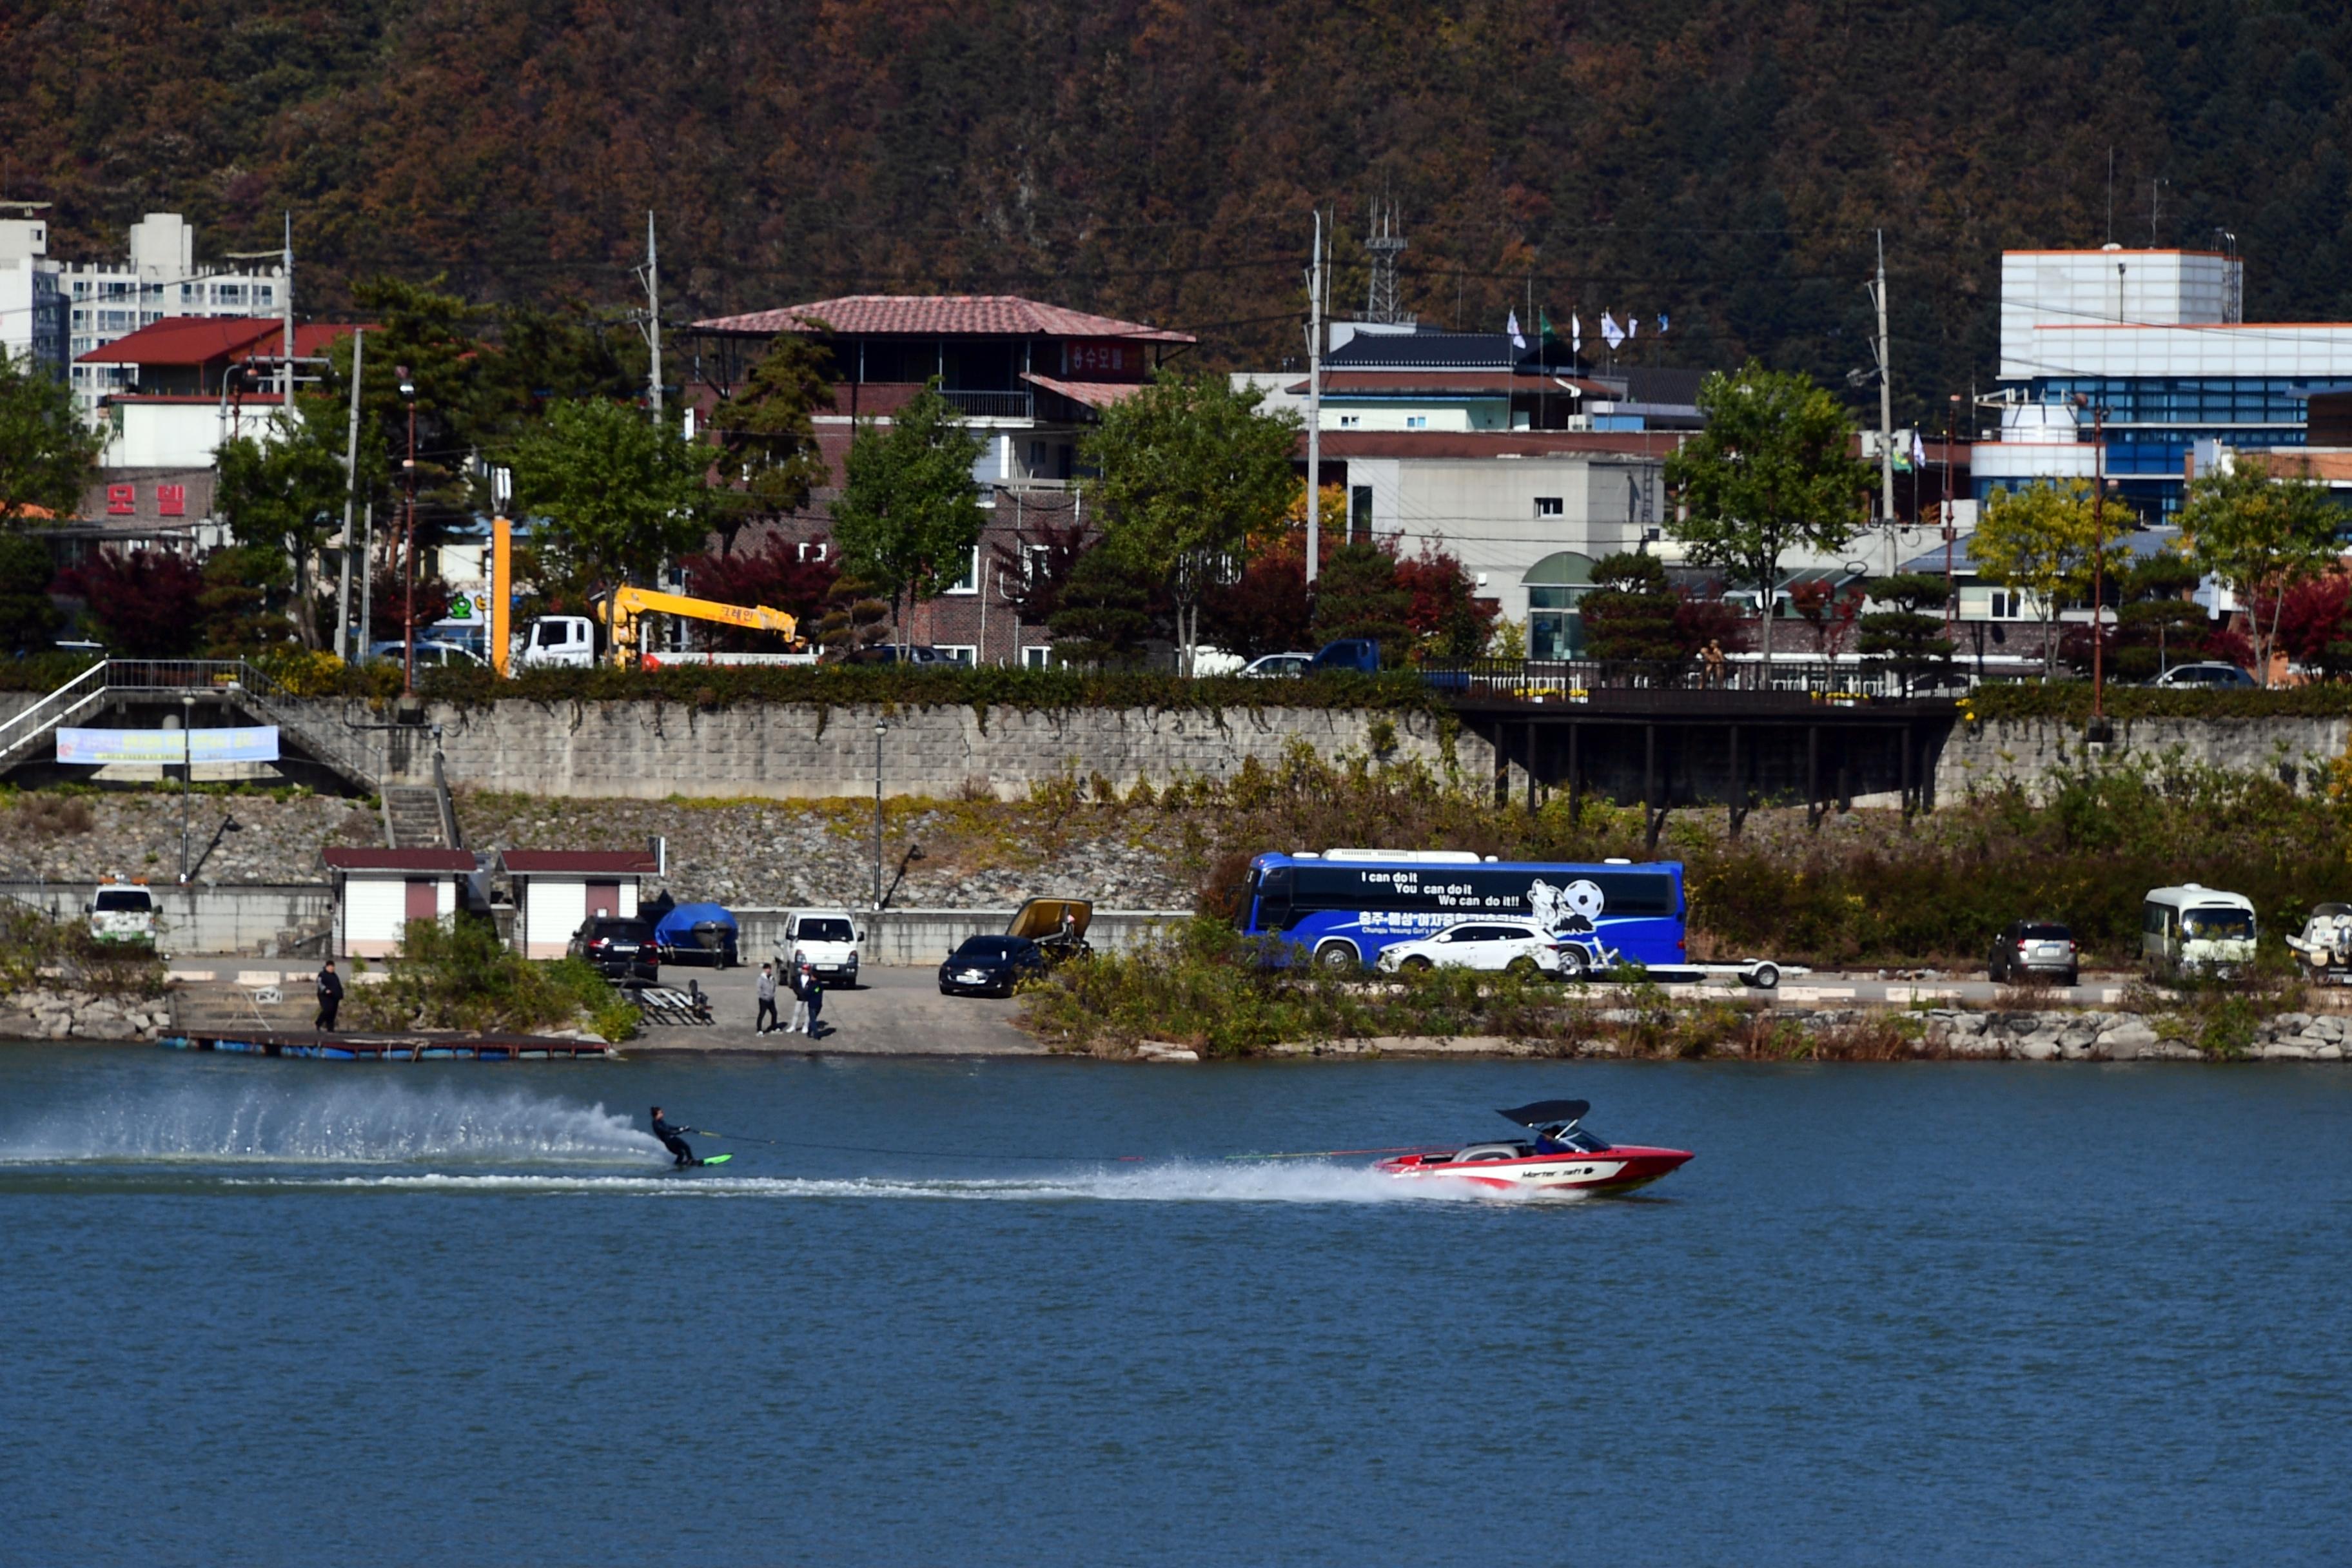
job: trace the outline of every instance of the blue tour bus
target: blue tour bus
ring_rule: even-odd
[[[1245,934],[1274,939],[1327,966],[1350,971],[1372,965],[1384,947],[1482,916],[1505,916],[1537,921],[1581,953],[1581,971],[1597,973],[1634,963],[1653,971],[1686,966],[1683,868],[1679,862],[1541,863],[1500,861],[1467,852],[1332,849],[1320,853],[1262,854],[1253,858]]]

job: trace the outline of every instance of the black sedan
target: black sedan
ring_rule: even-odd
[[[1023,937],[983,935],[970,937],[945,960],[938,973],[940,994],[1010,996],[1021,979],[1044,974],[1047,960],[1036,942]]]
[[[641,919],[594,915],[579,929],[569,945],[572,955],[587,958],[609,979],[656,981],[663,951],[651,922]]]

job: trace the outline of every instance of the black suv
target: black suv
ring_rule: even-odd
[[[662,951],[651,922],[641,919],[595,915],[583,923],[570,943],[570,953],[588,959],[609,979],[657,980]]]
[[[2025,976],[2059,979],[2070,988],[2079,984],[2079,953],[2068,926],[2051,921],[2018,921],[2005,927],[1995,942],[1988,961],[1989,977],[1996,983],[2013,983]]]

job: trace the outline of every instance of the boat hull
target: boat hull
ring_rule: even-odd
[[[1460,1162],[1441,1155],[1413,1154],[1381,1163],[1379,1169],[1400,1180],[1465,1183],[1489,1190],[1545,1194],[1613,1194],[1633,1191],[1663,1178],[1694,1157],[1691,1152],[1643,1147],[1619,1147],[1601,1152],[1577,1152]]]

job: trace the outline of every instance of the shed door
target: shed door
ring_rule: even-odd
[[[437,883],[434,879],[406,879],[404,917],[406,921],[431,921],[438,918]]]
[[[586,911],[589,917],[602,916],[617,917],[619,913],[619,885],[617,881],[602,881],[591,880],[586,883]]]

